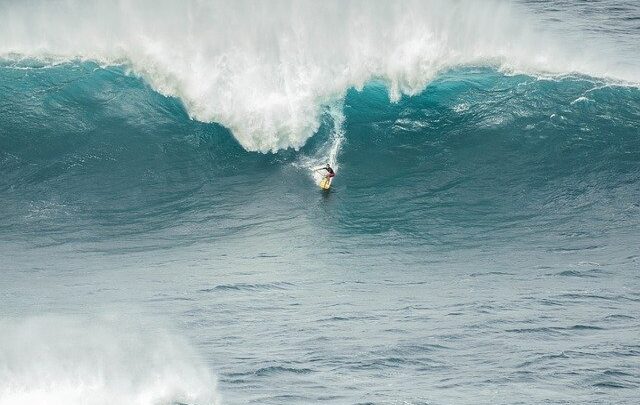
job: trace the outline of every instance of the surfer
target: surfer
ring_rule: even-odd
[[[331,185],[332,179],[335,175],[335,172],[331,166],[327,163],[325,166],[321,166],[312,170],[319,173],[323,176],[322,177],[318,184],[320,188],[326,191],[330,189]],[[321,173],[322,170],[325,173]]]
[[[324,176],[325,178],[330,179],[334,177],[335,176],[335,172],[334,171],[328,163],[325,166],[318,169],[317,170],[317,171],[324,170],[326,171],[326,174]]]

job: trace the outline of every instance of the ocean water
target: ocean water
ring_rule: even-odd
[[[0,2],[0,404],[637,404],[640,393],[640,10],[636,1],[533,0],[516,2],[468,1],[78,2]],[[309,168],[331,161],[337,173],[329,193],[319,190]]]

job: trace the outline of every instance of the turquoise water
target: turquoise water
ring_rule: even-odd
[[[317,128],[302,146],[265,154],[246,150],[256,145],[221,123],[192,119],[194,106],[179,97],[165,96],[125,64],[109,65],[74,58],[61,62],[11,55],[0,64],[0,277],[0,403],[177,403],[274,404],[333,403],[444,404],[635,403],[640,382],[640,273],[640,90],[631,82],[575,72],[546,74],[507,71],[492,63],[452,66],[439,70],[421,91],[389,101],[390,82],[376,76],[319,106]],[[634,5],[616,13],[599,2],[592,18],[603,24],[620,13],[627,23],[611,33],[587,31],[596,38],[620,38],[619,49],[632,50],[638,35]],[[561,1],[523,3],[563,28],[585,10]],[[333,145],[338,174],[329,193],[320,191],[309,174],[309,163],[322,164]]]

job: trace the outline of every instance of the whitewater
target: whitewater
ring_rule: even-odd
[[[573,2],[564,0],[484,1],[41,1],[0,1],[0,405],[29,404],[416,404],[636,404],[640,382],[640,25],[640,6],[634,1]],[[309,169],[329,162],[337,171],[330,193],[320,191]]]

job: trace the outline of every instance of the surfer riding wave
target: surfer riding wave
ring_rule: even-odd
[[[333,177],[335,177],[335,172],[331,166],[327,163],[326,165],[315,169],[314,171],[322,175],[322,179],[319,184],[320,188],[324,190],[328,190],[330,188]]]
[[[322,171],[322,170],[326,171],[326,174],[323,175],[325,178],[330,179],[336,176],[334,171],[328,163],[326,165],[315,170],[318,172]]]

